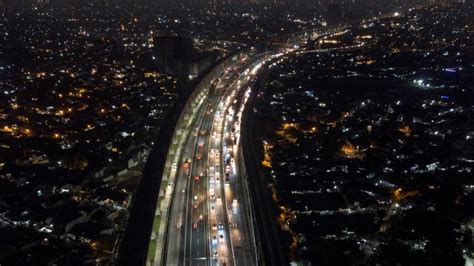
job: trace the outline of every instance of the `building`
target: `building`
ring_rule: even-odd
[[[195,77],[202,71],[212,64],[212,63],[217,57],[217,53],[212,51],[208,52],[199,52],[195,47],[192,39],[180,36],[170,31],[160,31],[153,39],[154,53],[154,57],[158,67],[158,70],[165,73],[169,73],[178,76],[184,76]]]

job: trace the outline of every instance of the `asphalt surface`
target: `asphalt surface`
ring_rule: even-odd
[[[196,117],[189,129],[189,134],[185,142],[180,162],[176,167],[178,172],[171,207],[171,212],[168,223],[168,231],[166,257],[165,265],[257,265],[257,260],[254,231],[249,202],[246,179],[245,175],[240,175],[239,171],[241,162],[238,156],[241,114],[246,98],[250,95],[246,92],[254,74],[251,70],[262,59],[258,56],[258,60],[248,60],[240,62],[225,71],[211,90],[210,94],[198,110]]]

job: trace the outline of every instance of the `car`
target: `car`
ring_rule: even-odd
[[[213,252],[213,257],[217,257],[218,255],[217,251],[215,249]]]
[[[211,212],[214,212],[215,211],[215,207],[213,206],[211,206]]]
[[[212,225],[212,229],[213,231],[217,230],[217,225],[215,224]]]
[[[201,176],[196,176],[193,178],[197,181],[199,181],[200,177]]]
[[[196,222],[194,223],[193,224],[193,229],[197,229],[198,226]]]
[[[219,229],[223,229],[223,226],[222,222],[219,222],[218,227]]]
[[[197,204],[193,204],[193,208],[196,209],[198,208],[198,204],[196,203]]]
[[[201,220],[202,222],[203,218],[203,215],[201,215],[203,214],[199,215],[199,220]]]
[[[219,237],[221,242],[225,241],[224,240],[224,237],[221,233],[220,237]]]
[[[212,243],[215,243],[213,244],[217,243],[217,237],[215,234],[212,238]]]
[[[196,156],[196,157],[197,160],[201,160],[202,156],[202,154],[201,153],[197,153]]]
[[[193,198],[195,199],[193,200],[198,200],[198,196],[196,195],[195,194]]]
[[[180,221],[178,221],[176,226],[178,229],[181,228],[182,224],[182,222]]]
[[[189,173],[191,165],[191,160],[187,159],[188,160],[185,160],[182,166],[182,168],[187,176],[188,174],[189,176]]]

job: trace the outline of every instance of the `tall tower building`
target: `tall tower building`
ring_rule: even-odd
[[[159,72],[168,73],[181,77],[196,76],[210,65],[217,59],[218,53],[215,51],[202,51],[195,49],[193,40],[190,38],[182,37],[170,31],[159,31],[159,33],[153,37],[153,41],[154,57],[156,61]]]
[[[194,51],[193,42],[191,39],[178,36],[174,33],[169,31],[161,31],[155,36],[153,41],[154,43],[155,54],[158,59],[157,61],[159,70],[163,72],[172,73],[176,73],[181,74],[185,72],[182,62],[184,62],[192,58]]]

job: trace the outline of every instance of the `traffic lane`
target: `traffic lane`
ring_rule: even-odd
[[[220,184],[218,180],[217,182],[217,176],[214,177],[215,182],[214,184],[215,196],[214,203],[215,209],[215,213],[217,229],[214,234],[216,238],[217,242],[215,246],[214,251],[216,251],[219,258],[221,258],[227,255],[226,250],[225,241],[220,238],[221,235],[224,235],[224,231],[222,227],[220,226],[224,224],[224,213],[223,206],[222,202],[223,196],[220,191]]]
[[[211,112],[208,111],[206,119],[206,133],[203,137],[203,144],[201,148],[203,157],[201,159],[202,163],[202,167],[201,171],[202,175],[199,180],[200,183],[201,181],[203,186],[202,193],[203,197],[205,197],[205,201],[202,207],[203,209],[203,221],[204,225],[203,236],[206,242],[205,244],[207,256],[208,260],[212,255],[212,251],[211,236],[210,227],[209,223],[212,222],[210,215],[210,205],[212,204],[208,196],[208,188],[209,176],[207,171],[208,167],[209,147],[210,142],[209,141],[210,130],[212,125]]]
[[[186,159],[191,158],[195,151],[194,147],[198,136],[191,131],[188,136],[184,144],[184,149],[181,155],[180,160],[179,171],[175,182],[178,183],[180,190],[174,191],[176,197],[180,199],[179,201],[174,201],[172,205],[173,210],[178,210],[172,212],[175,220],[171,222],[170,228],[176,223],[181,222],[181,227],[178,231],[180,233],[178,237],[176,235],[170,234],[168,238],[168,247],[169,247],[173,247],[171,251],[175,254],[171,255],[172,261],[169,263],[174,265],[178,260],[177,264],[182,265],[186,257],[187,249],[186,251],[187,238],[189,223],[188,215],[190,194],[188,173],[192,171],[193,163],[186,169],[184,169],[184,163]],[[204,104],[200,109],[198,114],[195,118],[195,124],[199,123],[202,119],[202,116],[206,105]],[[174,239],[179,239],[182,241],[177,241]],[[184,190],[184,193],[180,192]],[[167,249],[170,251],[170,248]]]
[[[190,185],[192,192],[191,196],[192,208],[190,208],[190,216],[192,227],[190,233],[189,241],[187,241],[187,254],[189,254],[187,259],[189,264],[197,264],[205,262],[200,259],[204,256],[207,256],[206,251],[207,244],[204,232],[205,231],[204,224],[200,221],[199,217],[204,211],[203,207],[205,203],[205,200],[202,196],[202,191],[204,188],[201,183],[195,181],[194,177],[200,174],[202,170],[202,162],[196,158],[198,153],[200,152],[199,143],[199,132],[197,138],[198,138],[194,144],[195,153],[193,159],[193,166],[189,178]],[[206,118],[205,111],[201,118],[200,123],[197,128],[200,133],[202,129],[206,129]],[[195,258],[199,258],[199,263],[194,262]]]
[[[185,209],[179,211],[172,214],[171,219],[171,226],[169,234],[170,237],[178,240],[169,243],[168,247],[167,263],[174,265],[178,265],[179,263],[180,255],[183,250],[182,246],[184,241],[184,235],[182,230],[182,221],[180,221],[181,216]],[[176,201],[176,205],[184,207],[185,205],[185,197],[181,194],[175,198]],[[180,182],[177,187],[179,190],[184,188],[183,182]],[[179,224],[179,229],[178,227]]]
[[[215,200],[215,207],[216,223],[218,227],[217,231],[215,234],[217,241],[214,252],[217,252],[218,261],[222,262],[226,262],[225,257],[227,254],[227,248],[225,244],[225,239],[221,240],[220,236],[225,234],[223,227],[224,221],[223,198],[221,191],[221,182],[220,184],[221,178],[214,172],[214,181],[215,179],[214,188],[216,196]],[[215,156],[211,163],[215,166]],[[216,146],[210,146],[214,148]]]
[[[222,232],[216,232],[220,236],[214,235],[218,238],[217,243],[212,244],[213,250],[213,256],[216,250],[219,255],[219,260],[222,262],[229,263],[229,261],[224,257],[228,256],[228,249],[225,245],[225,239],[221,239]],[[223,195],[221,195],[222,193],[218,190],[217,197],[217,201],[215,205],[215,214],[219,224],[223,224],[222,220],[223,220],[225,214],[221,207],[222,203],[221,199]],[[222,178],[219,177],[219,173],[211,173],[211,175],[215,175],[215,185],[216,185],[215,189],[219,189],[220,185],[218,182],[222,182]],[[214,121],[213,122],[213,127],[218,125],[218,118],[217,111],[219,106],[217,104],[215,112],[213,112]],[[216,166],[215,158],[210,158],[209,161],[210,166],[216,167],[214,166],[220,167],[219,163]],[[209,141],[214,145],[209,145],[215,150],[215,143],[213,143],[213,138]],[[210,136],[214,136],[215,129],[211,130]],[[222,101],[222,97],[219,102],[220,104]],[[219,181],[217,179],[219,178]]]
[[[196,226],[192,226],[195,231],[193,235],[192,246],[192,255],[193,265],[197,264],[206,263],[202,259],[203,257],[207,257],[206,250],[207,243],[205,235],[206,226],[204,221],[205,205],[206,203],[204,197],[205,187],[203,186],[203,182],[198,181],[194,179],[194,183],[196,187],[195,191],[200,203],[194,212],[193,219]],[[197,177],[202,169],[202,163],[198,163],[199,165],[196,169],[197,171],[193,174]]]
[[[252,263],[251,254],[249,254],[251,247],[250,237],[250,233],[247,228],[245,219],[246,219],[244,210],[240,204],[234,204],[233,199],[237,199],[239,201],[243,196],[240,189],[239,177],[235,175],[234,171],[236,171],[235,162],[233,165],[224,163],[225,166],[229,165],[230,169],[226,169],[226,173],[229,172],[229,180],[228,189],[226,189],[226,199],[229,203],[232,201],[231,213],[229,213],[229,223],[232,225],[230,229],[231,233],[231,240],[233,245],[235,258],[237,265],[248,265]],[[229,101],[236,104],[229,104],[229,110],[231,107],[234,112],[231,116],[225,116],[224,135],[229,137],[224,139],[223,142],[227,144],[226,147],[229,147],[234,144],[230,137],[231,133],[228,129],[233,127],[236,118],[237,112],[242,104],[245,90],[245,88],[237,86],[242,85],[241,81],[236,84],[234,91],[240,91]],[[235,156],[223,146],[222,148],[223,152],[223,156],[229,152],[232,158]],[[235,227],[235,225],[240,225],[242,229]]]
[[[178,239],[182,240],[184,237],[183,230],[182,232],[183,217],[182,217],[184,213],[186,204],[184,204],[186,198],[184,193],[177,193],[177,200],[173,202],[174,210],[179,210],[172,213],[172,219],[175,219],[171,225],[172,230],[175,234],[173,239]],[[178,189],[186,189],[187,185],[186,171],[179,165],[180,168],[176,179],[178,191],[181,191]],[[181,162],[188,156],[193,152],[189,148],[185,148],[181,156]],[[175,246],[174,250],[178,253],[182,251],[182,246]],[[179,229],[172,225],[178,225],[179,221],[181,224],[179,230],[174,230],[174,228]],[[187,142],[191,142],[195,139],[191,135],[187,140]],[[171,243],[174,243],[177,245],[179,245],[183,242],[177,241]],[[179,234],[183,234],[182,238]]]
[[[225,189],[224,176],[224,168],[222,158],[222,153],[221,144],[223,140],[223,126],[225,115],[226,105],[220,105],[219,112],[219,116],[216,112],[215,119],[217,128],[216,137],[218,140],[214,142],[213,148],[220,152],[219,154],[216,167],[220,169],[219,173],[220,177],[219,182],[219,189],[221,197],[221,201],[222,207],[220,208],[222,212],[222,220],[224,231],[222,235],[223,249],[221,250],[222,260],[220,261],[232,264],[234,264],[233,252],[232,243],[230,237],[230,233],[228,225],[227,202]],[[221,103],[228,102],[228,100],[233,91],[233,86],[230,86],[230,90],[226,91],[226,92]]]
[[[193,231],[192,230],[193,225],[192,214],[192,209],[194,191],[193,182],[190,181],[190,175],[195,167],[194,153],[193,156],[187,158],[193,158],[190,167],[189,174],[184,177],[187,183],[186,195],[187,195],[185,204],[186,208],[186,213],[184,219],[186,220],[185,225],[185,244],[183,256],[183,260],[186,265],[189,260],[190,262],[191,250],[191,243]],[[193,143],[194,145],[197,141],[196,137],[196,141],[188,143],[188,147],[195,152]],[[184,264],[179,264],[182,265]]]
[[[213,130],[212,131],[213,125],[215,112],[217,109],[218,101],[214,101],[213,110],[210,114],[209,112],[208,118],[210,122],[209,125],[209,129],[207,137],[207,141],[208,155],[206,159],[206,169],[209,169],[206,175],[206,182],[210,187],[214,188],[213,184],[210,183],[210,179],[214,177],[214,173],[210,171],[210,166],[213,164],[213,158],[210,157],[209,153],[209,149],[211,145],[211,138]],[[213,206],[214,210],[212,213],[212,217],[210,216],[207,217],[208,221],[213,224],[216,223],[215,219],[217,218],[218,208],[215,203],[215,199],[211,199],[211,201],[208,207]],[[212,236],[213,233],[212,228],[206,232],[210,240],[209,247],[210,247],[211,257],[213,257],[215,250],[215,243],[213,243]],[[207,196],[207,190],[206,193]]]
[[[209,139],[208,134],[204,134],[204,136],[201,135],[198,141],[197,153],[200,153],[199,160],[197,157],[195,163],[196,167],[192,177],[199,177],[194,179],[195,190],[195,196],[197,196],[199,200],[199,204],[194,213],[193,218],[194,222],[193,227],[194,231],[192,242],[192,258],[193,264],[197,264],[206,263],[206,259],[202,256],[209,257],[207,238],[207,232],[208,228],[207,219],[203,219],[207,214],[207,184],[205,179],[200,175],[205,173],[207,154],[207,147],[209,143]],[[205,117],[199,131],[205,130],[201,132],[209,132],[211,122],[209,117]]]
[[[224,183],[224,194],[225,212],[225,218],[228,218],[225,223],[226,230],[229,247],[230,250],[231,248],[233,260],[235,260],[235,254],[233,253],[234,249],[231,237],[231,230],[229,227],[229,223],[233,219],[230,213],[230,216],[227,209],[231,204],[233,197],[232,190],[226,186],[224,178],[221,180],[221,184]],[[229,107],[233,105],[229,102],[233,102],[236,96],[236,91],[240,91],[243,87],[239,87],[240,83],[240,78],[233,85],[230,89],[226,99],[226,104],[222,110],[221,113],[225,114]],[[221,150],[220,163],[221,171],[225,177],[225,172],[224,168],[223,157],[226,151],[224,150],[223,145],[225,140],[224,137],[226,136],[225,131],[225,124],[227,123],[227,116],[223,115],[223,119],[221,122],[221,127],[223,122],[225,123],[221,129],[220,142],[221,144],[219,148]]]
[[[184,224],[183,217],[185,213],[186,201],[186,193],[180,192],[188,186],[187,181],[186,174],[184,169],[182,169],[182,165],[179,165],[180,168],[176,180],[175,180],[179,193],[176,193],[174,201],[173,200],[172,210],[178,210],[171,213],[172,220],[170,225],[170,229],[171,233],[168,240],[168,247],[173,247],[168,249],[168,253],[172,252],[167,259],[171,259],[171,265],[180,264],[182,258],[181,258],[180,254],[182,254],[184,250],[183,245],[185,241],[185,233],[182,229]],[[185,158],[191,154],[191,150],[188,146],[183,152],[181,156],[181,161],[184,161],[184,157]],[[194,140],[192,136],[188,138],[188,142]],[[178,241],[170,241],[170,239],[178,239]],[[177,228],[177,224],[181,224],[179,228]]]

